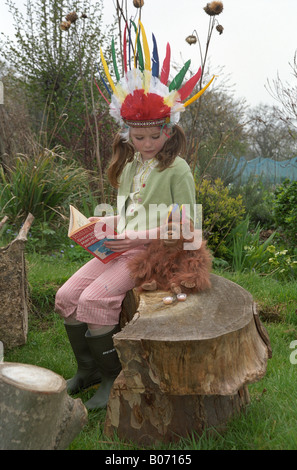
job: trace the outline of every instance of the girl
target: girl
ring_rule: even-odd
[[[127,265],[130,259],[141,250],[145,250],[150,241],[160,236],[169,208],[171,204],[185,205],[190,208],[189,217],[193,218],[195,199],[195,185],[189,166],[182,157],[186,147],[186,139],[182,130],[177,124],[182,106],[181,99],[185,98],[184,87],[178,91],[168,89],[164,82],[164,64],[160,80],[152,71],[147,69],[143,71],[135,68],[127,72],[121,81],[115,86],[110,77],[110,73],[106,73],[113,92],[110,107],[110,113],[122,127],[122,131],[116,136],[113,146],[113,155],[108,171],[108,176],[111,184],[118,189],[118,214],[113,221],[120,235],[106,242],[106,246],[113,251],[125,253],[106,264],[95,258],[90,261],[74,274],[56,293],[56,310],[64,319],[66,331],[78,365],[76,376],[68,381],[68,393],[74,393],[100,382],[102,383],[94,396],[85,404],[88,409],[105,408],[112,385],[121,368],[118,357],[113,345],[113,335],[119,331],[119,318],[122,302],[128,290],[133,288],[134,284]],[[187,94],[191,92],[200,76],[198,72],[187,88]]]

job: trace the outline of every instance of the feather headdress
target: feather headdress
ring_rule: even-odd
[[[192,97],[184,102],[190,96],[201,76],[201,67],[186,83],[182,84],[185,76],[190,66],[191,60],[187,61],[169,84],[171,48],[167,43],[165,58],[160,68],[159,53],[156,38],[152,34],[153,44],[152,58],[150,54],[149,47],[145,31],[141,21],[138,27],[132,22],[136,35],[134,51],[134,63],[131,67],[131,53],[132,45],[130,28],[127,41],[127,24],[124,31],[123,45],[124,76],[120,78],[116,61],[114,40],[111,45],[114,73],[117,81],[115,85],[111,76],[101,48],[100,55],[107,82],[99,71],[100,77],[105,89],[108,93],[110,101],[104,95],[96,82],[100,93],[109,104],[111,116],[122,126],[124,136],[130,127],[142,127],[170,125],[174,125],[178,123],[182,111],[200,97],[213,81],[214,76],[208,84]],[[140,35],[143,41],[141,45]]]

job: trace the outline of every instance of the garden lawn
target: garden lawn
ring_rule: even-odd
[[[290,358],[295,359],[294,351],[297,347],[290,344],[297,339],[297,282],[279,282],[269,277],[263,278],[254,273],[238,274],[215,272],[240,285],[251,293],[257,303],[260,316],[269,334],[273,355],[268,362],[267,373],[262,380],[249,386],[251,401],[245,413],[233,419],[224,433],[213,431],[205,434],[201,437],[193,435],[174,444],[159,445],[149,449],[173,450],[297,450],[297,364],[291,363]],[[54,298],[57,288],[73,273],[81,266],[82,262],[69,262],[64,257],[55,256],[27,255],[31,302],[29,320],[29,331],[27,345],[5,352],[5,361],[27,363],[47,368],[67,378],[71,377],[75,372],[75,360],[65,333],[63,322],[54,311]],[[141,448],[133,443],[123,443],[116,436],[112,439],[107,438],[103,432],[105,410],[89,412],[89,422],[71,444],[69,449],[94,450],[131,450]],[[77,395],[84,401],[94,392],[90,391]]]

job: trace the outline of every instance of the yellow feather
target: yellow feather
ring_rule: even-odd
[[[206,90],[210,85],[216,76],[214,75],[207,85],[195,95],[183,104],[184,107],[186,107],[191,104],[199,98]]]
[[[164,102],[167,106],[172,107],[174,104],[178,96],[178,91],[176,90],[172,90],[174,91],[171,91],[169,95],[168,95],[164,98]]]
[[[151,75],[150,71],[146,70],[144,70],[143,75],[143,88],[146,95],[149,92],[151,80]]]
[[[103,55],[102,49],[100,46],[100,53],[101,59],[104,69],[106,76],[111,87],[114,93],[116,92],[115,86],[113,81],[110,75],[106,61]]]
[[[147,39],[145,31],[143,26],[141,22],[139,21],[140,26],[141,28],[143,43],[143,47],[145,58],[145,69],[149,71],[151,71],[151,66],[150,53]]]
[[[126,90],[125,91],[119,82],[116,86],[115,91],[115,95],[116,93],[118,100],[121,102],[119,103],[123,103],[127,95],[128,94]]]

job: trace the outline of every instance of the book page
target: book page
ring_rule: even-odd
[[[69,225],[68,236],[78,229],[90,223],[87,217],[85,217],[82,213],[72,206],[70,204],[70,221]]]

